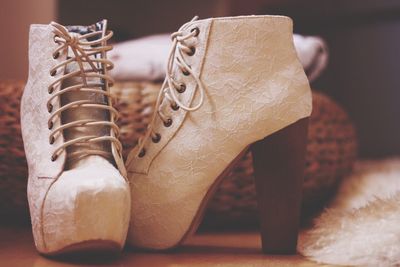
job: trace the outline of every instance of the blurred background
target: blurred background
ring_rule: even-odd
[[[0,79],[27,79],[27,65],[28,29],[30,23],[47,23],[53,19],[64,24],[90,24],[103,18],[109,18],[110,27],[115,31],[115,41],[121,41],[157,33],[171,32],[197,14],[202,18],[221,16],[256,14],[283,14],[294,18],[294,32],[307,35],[319,35],[325,39],[330,50],[330,62],[327,69],[313,86],[333,97],[348,111],[356,126],[358,132],[360,145],[360,156],[364,158],[375,158],[400,154],[400,124],[398,118],[400,114],[400,78],[399,71],[400,23],[400,1],[390,0],[337,0],[333,1],[305,0],[301,1],[279,0],[203,0],[199,1],[185,0],[154,0],[140,1],[120,0],[116,1],[98,0],[37,0],[33,1],[13,0],[2,0],[0,12],[0,25],[2,36],[0,55],[2,62],[0,66]]]
[[[315,211],[320,211],[331,197],[335,196],[337,187],[351,171],[356,159],[357,142],[359,159],[383,159],[398,156],[397,161],[385,165],[366,163],[377,170],[376,179],[380,183],[373,183],[356,175],[347,183],[359,207],[358,200],[377,196],[375,191],[398,188],[398,183],[390,180],[395,165],[400,174],[400,73],[400,0],[394,0],[176,0],[33,0],[0,0],[0,29],[1,33],[0,56],[0,223],[29,224],[26,194],[27,169],[20,131],[19,114],[20,97],[28,74],[28,36],[30,24],[47,24],[53,20],[65,25],[88,25],[106,18],[114,34],[113,42],[120,42],[156,34],[173,32],[196,15],[202,18],[258,14],[288,15],[294,20],[294,32],[306,36],[319,36],[324,39],[329,49],[329,61],[327,67],[311,85],[314,90],[314,109],[308,148],[302,217],[313,217]],[[213,198],[203,222],[205,229],[245,227],[250,228],[257,224],[257,205],[254,184],[252,177],[252,159],[248,154],[224,181]],[[160,87],[156,82],[137,81],[130,83],[119,82],[112,88],[118,94],[124,132],[131,134],[124,137],[127,144],[134,145],[133,138],[140,130],[144,130],[149,118],[144,116],[137,118],[140,110],[148,112],[143,106],[152,102],[144,98],[154,93],[154,99]],[[18,234],[14,232],[7,238],[12,241],[18,235],[24,244],[32,235]],[[381,217],[371,223],[369,219],[373,213],[368,209],[364,221],[373,225],[382,223]],[[5,238],[4,247],[12,247]],[[398,207],[399,196],[393,206]],[[353,123],[358,133],[354,135]],[[373,208],[381,204],[368,205]],[[128,64],[136,61],[128,59]],[[20,256],[20,248],[15,255]],[[341,223],[348,226],[353,223]],[[212,258],[217,258],[212,251]]]

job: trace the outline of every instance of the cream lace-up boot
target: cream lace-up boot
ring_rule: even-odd
[[[107,72],[113,65],[106,57],[106,52],[112,48],[106,44],[113,32],[106,31],[106,20],[91,26],[81,26],[65,27],[53,22],[48,25],[32,25],[30,31],[29,58],[29,78],[22,98],[21,115],[22,132],[29,169],[28,194],[34,238],[38,251],[44,254],[56,254],[79,251],[94,250],[118,251],[123,247],[129,223],[130,201],[130,194],[121,153],[121,145],[118,139],[118,128],[115,123],[117,112],[113,107],[109,87],[112,81]]]
[[[311,94],[308,82],[294,49],[291,18],[277,16],[246,16],[238,17],[194,20],[182,26],[172,37],[173,43],[168,62],[167,74],[156,105],[156,112],[147,133],[128,157],[127,166],[132,196],[132,214],[128,240],[133,246],[152,249],[165,249],[177,246],[196,230],[207,202],[223,177],[240,155],[250,147],[253,151],[256,182],[259,200],[263,249],[266,253],[293,253],[296,248],[298,222],[308,118],[311,112]]]

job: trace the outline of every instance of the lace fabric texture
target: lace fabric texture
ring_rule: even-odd
[[[212,192],[218,178],[235,158],[249,145],[268,136],[301,119],[309,116],[311,112],[311,93],[305,73],[297,57],[293,44],[292,23],[289,18],[280,16],[243,16],[241,17],[215,18],[193,21],[181,27],[174,39],[168,67],[169,72],[163,86],[162,104],[158,104],[166,118],[174,121],[162,120],[159,111],[150,127],[162,137],[157,144],[152,144],[150,139],[141,141],[141,145],[145,150],[145,155],[138,153],[138,147],[134,148],[127,161],[128,177],[131,184],[132,210],[130,229],[128,239],[131,244],[138,247],[157,249],[171,248],[182,242],[195,227],[207,200],[207,192]],[[185,105],[178,106],[180,110],[173,111],[167,98],[174,100],[172,95],[168,95],[172,90]],[[179,94],[178,88],[171,88],[171,72],[175,82],[183,82],[187,85],[186,92]],[[185,61],[180,60],[181,55]]]
[[[49,86],[48,91],[52,96],[47,103],[48,110],[51,115],[48,122],[49,129],[52,130],[48,142],[53,143],[63,132],[65,142],[55,150],[52,156],[53,162],[63,150],[67,150],[67,166],[79,159],[91,155],[100,155],[112,161],[111,143],[115,144],[119,152],[123,149],[118,139],[119,130],[115,122],[119,113],[112,106],[112,96],[107,88],[112,85],[113,79],[106,72],[114,66],[106,57],[106,52],[112,49],[112,47],[105,44],[112,36],[112,32],[104,32],[100,30],[92,31],[83,34],[69,31],[64,27],[52,21],[51,25],[55,34],[54,41],[59,45],[52,55],[56,59],[65,53],[66,59],[53,67],[50,71],[50,75],[55,76],[59,71],[64,73]],[[53,121],[57,116],[61,116],[61,125],[57,128],[53,128]],[[61,105],[59,109],[53,110],[53,101],[60,101]],[[59,85],[60,90],[54,90]]]

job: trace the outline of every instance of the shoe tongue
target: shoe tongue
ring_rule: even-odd
[[[89,38],[88,42],[89,41],[93,40],[96,38],[100,38],[104,36],[107,30],[107,20],[104,19],[94,24],[86,26],[76,25],[78,26],[66,26],[66,29],[71,33],[75,33],[81,35],[82,35],[98,31],[102,31],[102,35],[101,36],[93,37],[93,39]]]

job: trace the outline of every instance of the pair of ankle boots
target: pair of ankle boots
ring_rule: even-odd
[[[126,239],[130,245],[147,249],[167,249],[177,246],[196,230],[207,202],[224,176],[248,148],[253,152],[263,251],[267,253],[295,253],[299,218],[308,118],[311,112],[311,94],[308,81],[294,49],[291,19],[280,16],[243,16],[189,21],[173,34],[165,79],[158,98],[154,115],[146,133],[129,155],[125,165],[122,156],[122,147],[118,138],[119,130],[116,124],[118,113],[113,107],[109,88],[113,81],[108,72],[114,64],[105,56],[112,47],[106,44],[112,35],[105,21],[89,26],[62,26],[56,23],[31,26],[29,50],[29,78],[22,98],[21,121],[25,150],[29,168],[28,195],[35,244],[40,253],[51,255],[80,251],[117,251],[123,247]]]

